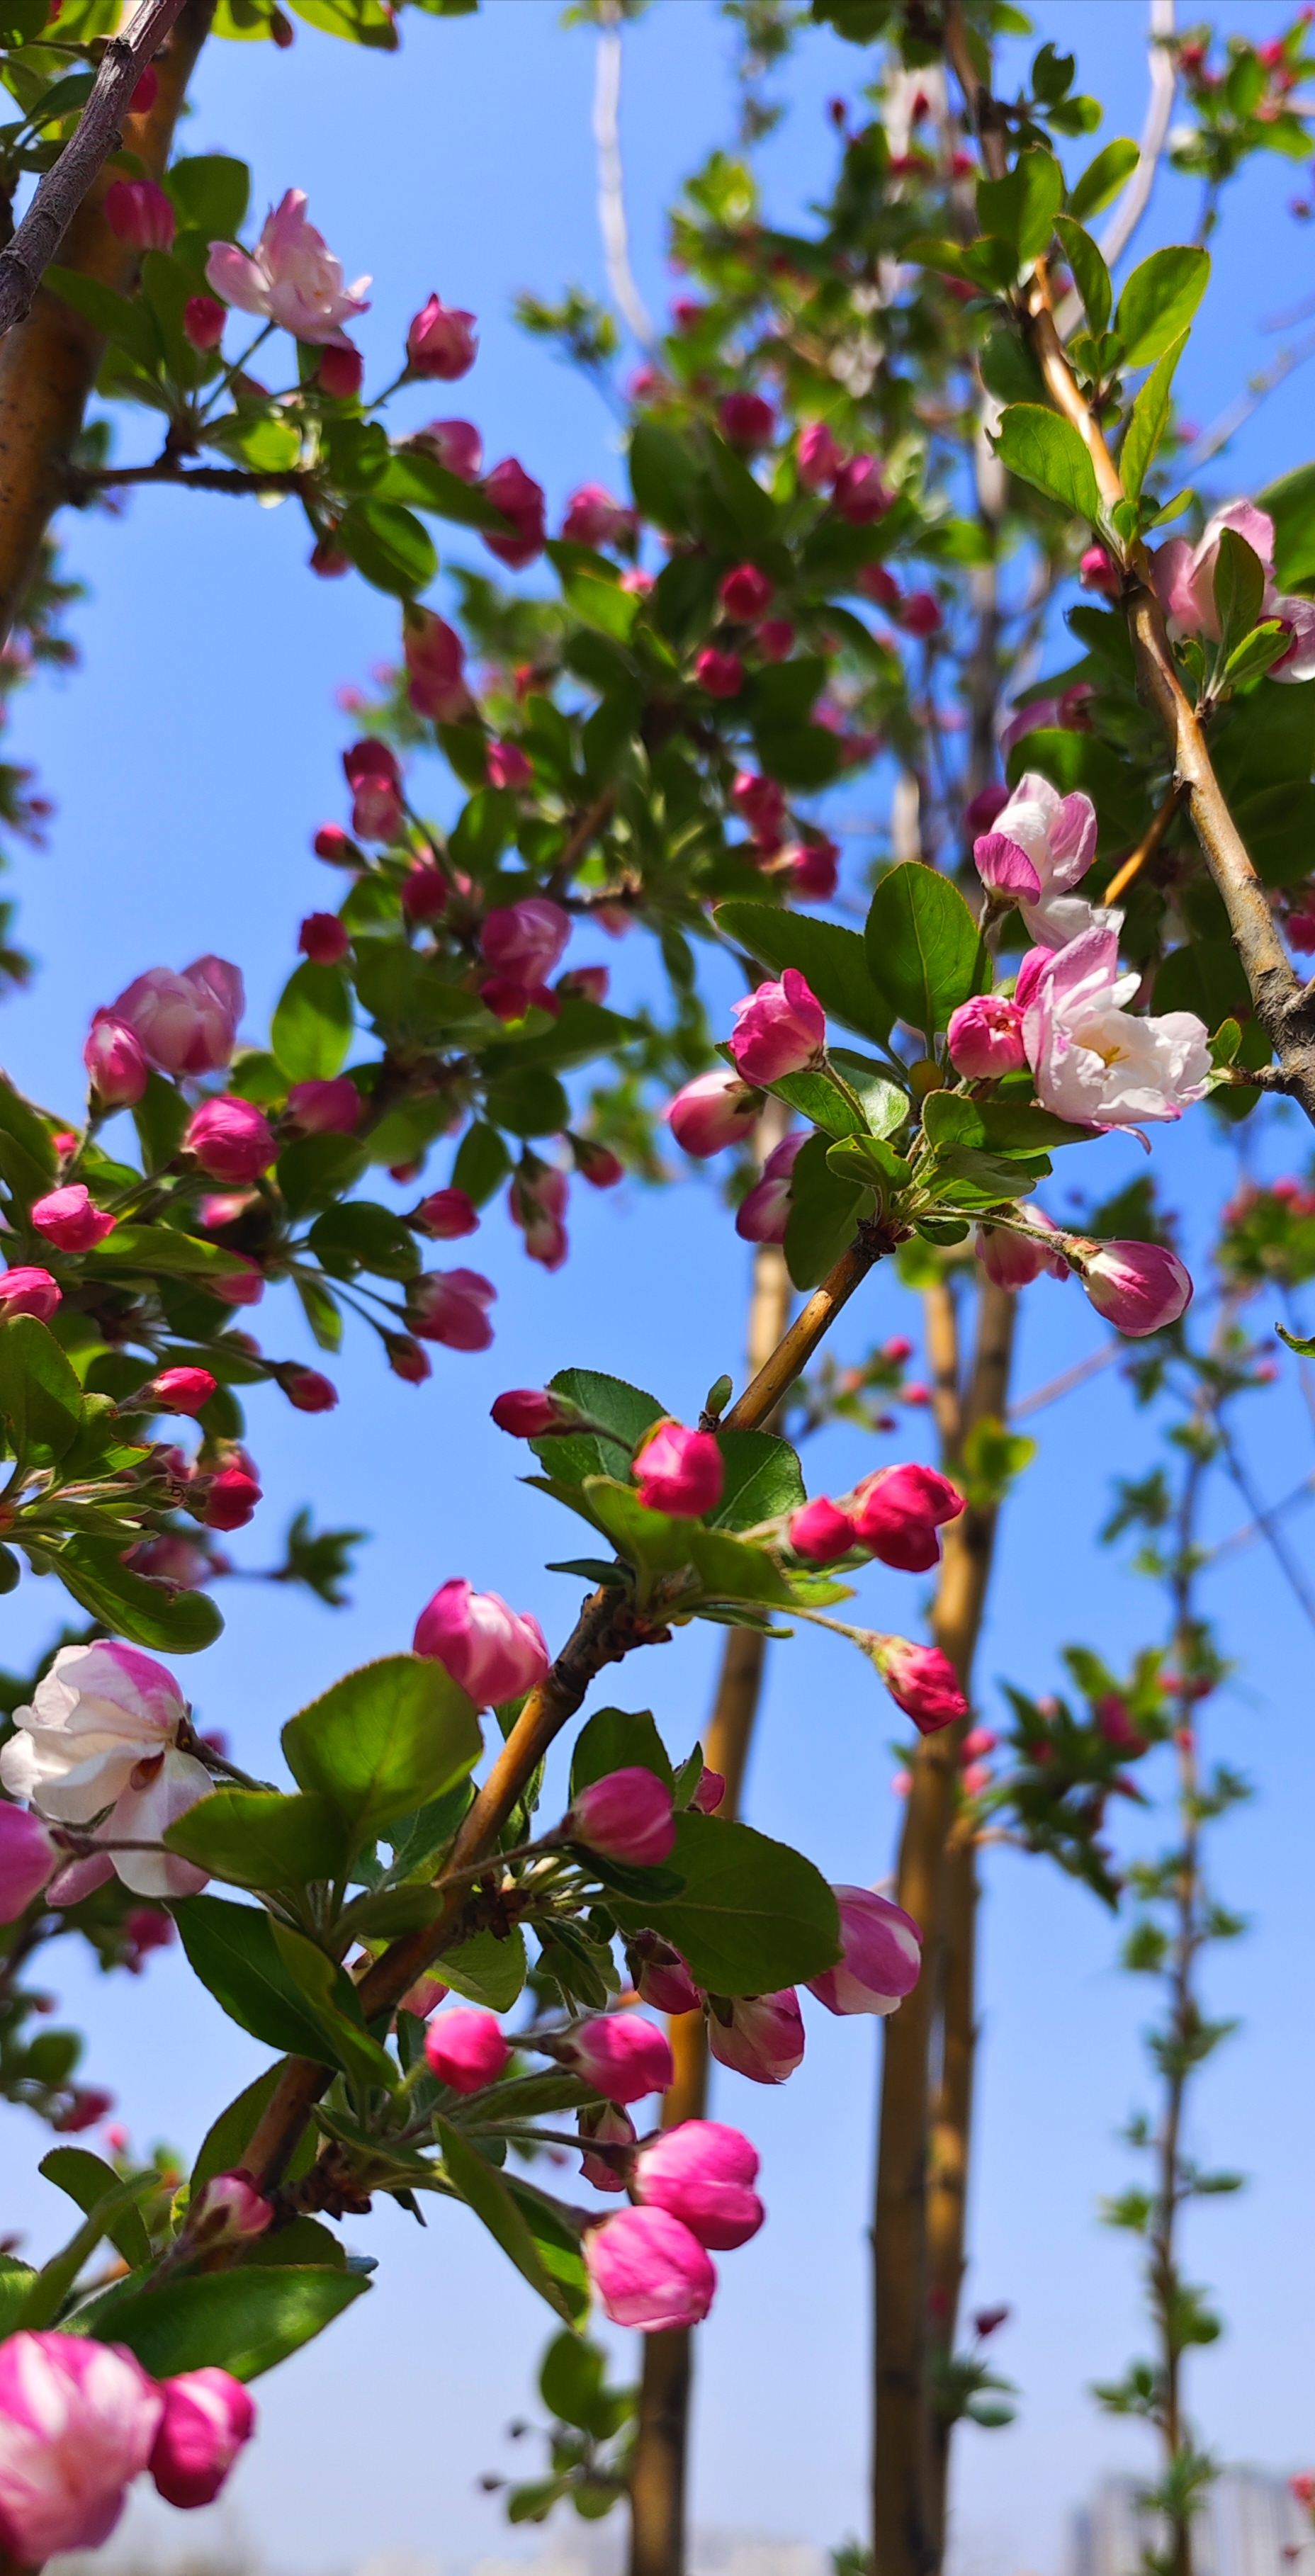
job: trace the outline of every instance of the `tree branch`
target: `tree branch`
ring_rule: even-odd
[[[296,493],[312,479],[303,468],[259,470],[211,467],[186,467],[180,459],[164,457],[146,465],[85,469],[69,477],[70,497],[79,500],[100,489],[158,484],[182,485],[238,496],[264,492]]]
[[[597,46],[593,125],[598,171],[598,214],[608,281],[616,301],[633,334],[647,352],[656,346],[654,326],[635,281],[630,261],[619,128],[619,112],[622,70],[622,43],[618,0],[601,12]]]

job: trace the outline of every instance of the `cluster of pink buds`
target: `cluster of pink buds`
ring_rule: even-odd
[[[100,2547],[118,2523],[131,2481],[148,2469],[159,2492],[172,2504],[188,2510],[213,2501],[255,2425],[255,2407],[246,2389],[226,2371],[211,2366],[156,2383],[125,2348],[58,2331],[19,2331],[0,2346],[0,2539],[14,2564],[36,2566],[55,2553]]]
[[[964,1499],[955,1486],[935,1469],[913,1462],[879,1470],[861,1482],[841,1505],[821,1496],[793,1515],[787,1528],[792,1549],[808,1563],[819,1566],[834,1562],[859,1546],[887,1565],[910,1572],[926,1572],[940,1560],[939,1528],[963,1513]]]

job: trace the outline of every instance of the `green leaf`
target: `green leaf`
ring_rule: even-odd
[[[38,2329],[52,2325],[87,2260],[122,2215],[156,2182],[154,2174],[140,2175],[125,2184],[113,2177],[113,2188],[103,2192],[73,2239],[34,2276],[14,2323],[24,2329]]]
[[[597,2420],[606,2377],[607,2357],[602,2348],[586,2343],[574,2334],[562,2333],[548,2346],[539,2373],[539,2394],[552,2417],[591,2432]]]
[[[313,1335],[319,1347],[330,1352],[338,1352],[342,1341],[342,1315],[335,1299],[321,1283],[303,1273],[297,1276],[295,1282],[298,1297]]]
[[[1093,1129],[1070,1123],[1037,1106],[1000,1099],[971,1100],[960,1094],[941,1091],[930,1094],[923,1107],[923,1126],[930,1141],[938,1148],[952,1144],[1034,1154],[1065,1143],[1092,1142]]]
[[[997,452],[1007,468],[1094,526],[1099,516],[1099,494],[1092,459],[1076,428],[1057,414],[1039,405],[1017,403],[1003,413],[996,443]]]
[[[42,284],[93,326],[112,345],[126,350],[144,368],[154,375],[161,363],[161,347],[151,315],[142,303],[128,299],[93,277],[52,264],[45,269]]]
[[[566,2311],[577,2326],[589,2312],[591,2294],[574,2214],[518,2176],[504,2177],[505,2187],[526,2222],[544,2271],[557,2287]]]
[[[284,2070],[277,2062],[267,2068],[220,2113],[205,2136],[189,2179],[192,2198],[198,2195],[205,2182],[220,2173],[242,2167],[257,2125]]]
[[[853,1101],[824,1067],[818,1066],[787,1075],[766,1086],[773,1094],[797,1110],[813,1125],[834,1136],[858,1135],[865,1132],[865,1121]]]
[[[865,1188],[837,1177],[828,1167],[826,1134],[820,1134],[808,1139],[794,1162],[791,1178],[791,1202],[783,1251],[794,1287],[801,1289],[816,1287],[854,1239],[857,1219],[865,1201]]]
[[[841,1139],[827,1148],[828,1170],[840,1179],[886,1195],[907,1188],[913,1176],[913,1165],[884,1139],[861,1136]]]
[[[1141,389],[1134,404],[1120,455],[1120,470],[1126,494],[1134,501],[1140,499],[1146,475],[1159,448],[1170,414],[1172,381],[1189,335],[1185,330],[1172,342]]]
[[[301,1787],[330,1799],[347,1822],[355,1845],[374,1838],[390,1821],[441,1795],[467,1775],[483,1750],[480,1729],[470,1701],[435,1660],[414,1655],[399,1655],[377,1660],[349,1674],[284,1726],[281,1739],[287,1763]]]
[[[989,987],[991,964],[970,909],[957,888],[933,869],[909,860],[893,868],[879,881],[868,915],[865,934],[868,969],[898,1018],[929,1037],[946,1027],[953,1010],[976,991]]]
[[[108,2195],[121,2196],[123,2178],[100,2157],[82,2148],[58,2147],[46,2155],[37,2170],[68,2195],[88,2217]],[[150,2240],[138,2208],[128,2203],[104,2230],[130,2267],[150,2261]]]
[[[563,589],[572,607],[586,625],[622,643],[628,642],[642,603],[637,595],[622,590],[617,582],[603,580],[576,571],[563,581]]]
[[[510,533],[510,521],[486,498],[480,487],[463,481],[422,448],[405,446],[393,450],[374,486],[374,497],[388,502],[410,504],[452,522],[492,533]]]
[[[1096,244],[1080,224],[1069,215],[1058,215],[1054,225],[1072,270],[1090,330],[1098,335],[1106,331],[1112,309],[1112,284],[1108,268]]]
[[[724,1996],[768,1993],[820,1974],[841,1957],[835,1899],[823,1875],[803,1855],[741,1824],[689,1812],[677,1818],[671,1865],[686,1881],[680,1895],[659,1906],[617,1897],[608,1906],[625,1929],[652,1928],[680,1949],[697,1984]]]
[[[1257,506],[1271,517],[1275,530],[1274,579],[1281,592],[1310,579],[1315,572],[1315,462],[1301,467],[1265,488],[1257,496]]]
[[[1069,214],[1080,222],[1099,212],[1112,201],[1136,166],[1140,157],[1139,145],[1129,138],[1114,138],[1098,153],[1069,191],[1067,202]]]
[[[557,1482],[577,1486],[588,1476],[603,1475],[624,1482],[629,1473],[632,1453],[655,1422],[664,1418],[667,1408],[644,1391],[603,1373],[578,1368],[559,1371],[549,1382],[551,1390],[567,1398],[596,1421],[615,1433],[615,1439],[594,1432],[559,1435],[529,1444]]]
[[[789,966],[801,971],[828,1015],[882,1044],[890,1036],[891,1016],[881,992],[875,989],[859,934],[839,926],[759,902],[736,900],[718,905],[714,916],[719,930],[779,973]]]
[[[178,1087],[153,1070],[148,1076],[145,1091],[131,1113],[140,1144],[145,1172],[151,1173],[163,1170],[174,1158],[180,1148],[190,1115],[189,1106]]]
[[[369,1150],[364,1141],[354,1136],[328,1133],[312,1133],[298,1138],[281,1151],[273,1173],[289,1214],[295,1218],[327,1209],[347,1193],[366,1169]]]
[[[562,1133],[570,1125],[570,1104],[566,1093],[556,1075],[532,1066],[513,1071],[488,1085],[486,1102],[489,1118],[496,1128],[505,1129],[524,1139]]]
[[[316,1219],[309,1232],[309,1245],[322,1265],[336,1277],[351,1279],[360,1271],[395,1280],[407,1280],[414,1276],[422,1264],[415,1236],[391,1210],[371,1201],[354,1200],[334,1207]]]
[[[74,1533],[63,1542],[54,1560],[61,1579],[71,1596],[112,1634],[155,1651],[190,1654],[210,1645],[223,1629],[222,1615],[206,1593],[198,1591],[167,1592],[162,1585],[132,1571],[122,1561],[120,1538],[102,1539]]]
[[[523,1990],[529,1968],[523,1933],[517,1925],[507,1937],[500,1937],[491,1930],[480,1931],[444,1953],[438,1972],[444,1982],[465,1998],[500,2014],[509,2011]]]
[[[477,1206],[483,1206],[494,1196],[511,1171],[511,1157],[497,1129],[478,1119],[469,1128],[458,1149],[452,1172],[452,1185],[466,1191]]]
[[[253,2036],[284,2054],[300,2055],[328,2067],[341,2063],[335,2045],[281,1954],[269,1916],[264,1911],[202,1894],[174,1901],[172,1909],[190,1966],[231,2019]]]
[[[1315,1358],[1315,1337],[1304,1337],[1292,1335],[1281,1323],[1276,1323],[1275,1329],[1286,1345],[1297,1355],[1304,1358]]]
[[[23,2307],[37,2276],[34,2267],[8,2256],[0,2256],[0,2337],[6,2338],[15,2330]]]
[[[58,1177],[58,1160],[49,1128],[31,1104],[0,1073],[0,1135],[10,1150],[6,1157],[6,1175],[26,1203],[44,1193]]]
[[[340,1071],[349,1050],[353,1027],[352,994],[341,969],[304,960],[295,970],[276,1005],[271,1024],[271,1045],[280,1067],[290,1082],[333,1078]]]
[[[1126,367],[1136,368],[1160,358],[1190,326],[1210,278],[1210,256],[1204,249],[1176,245],[1152,253],[1130,276],[1120,296],[1115,315],[1115,330],[1123,342]]]
[[[640,512],[659,526],[678,535],[691,529],[694,498],[700,478],[699,464],[689,444],[672,432],[642,419],[634,431],[628,456],[632,493]]]
[[[843,762],[843,747],[831,729],[820,725],[767,725],[760,722],[755,725],[755,745],[763,770],[782,785],[800,792],[815,792],[833,783]]]
[[[1231,527],[1220,532],[1213,583],[1214,602],[1220,629],[1219,650],[1226,659],[1243,639],[1249,638],[1263,612],[1265,571],[1253,548]]]
[[[1021,153],[1013,169],[999,180],[980,179],[977,188],[977,211],[984,232],[1007,240],[1017,252],[1016,266],[1037,259],[1047,248],[1064,192],[1063,174],[1055,155],[1043,146],[1033,146]]]
[[[458,2196],[466,2201],[531,2287],[569,2324],[572,2312],[560,2283],[552,2279],[544,2265],[524,2211],[496,2171],[449,2120],[436,2113],[434,2127],[449,2178]]]
[[[750,547],[760,546],[774,535],[778,519],[777,504],[757,480],[743,457],[720,437],[712,436],[708,442],[708,470],[712,485],[738,531]]]
[[[168,1225],[122,1223],[100,1244],[83,1257],[98,1270],[131,1269],[152,1276],[195,1278],[198,1282],[230,1275],[244,1267],[239,1255]]]
[[[299,1993],[308,2000],[317,2022],[330,2042],[333,2063],[364,2087],[381,2086],[390,2092],[399,2082],[398,2066],[377,2040],[366,2031],[356,1988],[342,1967],[302,1933],[273,1918],[270,1923],[274,1944]]]
[[[702,1583],[705,1598],[722,1602],[760,1603],[788,1607],[795,1597],[772,1557],[765,1550],[724,1532],[692,1525],[688,1552]]]
[[[235,242],[245,219],[250,193],[250,172],[245,162],[226,155],[212,154],[175,159],[162,182],[185,228],[204,233],[211,238]]]
[[[205,444],[216,447],[252,472],[287,473],[296,468],[301,452],[301,432],[295,423],[282,415],[257,411],[245,406],[214,421],[202,433]]]
[[[370,2286],[364,2277],[335,2267],[278,2268],[258,2265],[140,2288],[125,2284],[98,2303],[85,2328],[106,2340],[126,2345],[154,2378],[163,2379],[206,2367],[221,2367],[245,2383],[277,2365],[318,2334]],[[82,2330],[83,2318],[74,2319],[73,2330]]]
[[[808,1498],[797,1453],[786,1440],[762,1431],[730,1431],[717,1434],[725,1470],[722,1498],[715,1511],[708,1516],[711,1526],[736,1531],[746,1529],[802,1507]]]
[[[582,1789],[620,1769],[635,1767],[651,1771],[670,1788],[674,1778],[674,1770],[651,1713],[608,1708],[595,1712],[576,1739],[571,1762],[569,1795],[572,1802]]]
[[[372,498],[351,502],[338,525],[338,542],[369,583],[385,592],[408,600],[429,586],[438,572],[438,555],[424,524],[401,504]]]
[[[220,1788],[167,1827],[162,1838],[167,1847],[218,1877],[251,1889],[301,1888],[310,1883],[335,1879],[346,1865],[347,1845],[338,1811],[329,1799],[310,1795],[286,1796],[274,1790]]]
[[[15,1456],[25,1459],[39,1452],[57,1461],[71,1448],[83,1424],[83,1399],[78,1379],[66,1355],[46,1326],[32,1316],[19,1315],[0,1325],[0,1410],[8,1425]]]

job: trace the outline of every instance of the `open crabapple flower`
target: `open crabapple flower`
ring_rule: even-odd
[[[130,1645],[107,1640],[60,1649],[29,1703],[15,1710],[15,1732],[0,1752],[0,1779],[11,1796],[29,1801],[36,1814],[51,1823],[91,1830],[104,1841],[158,1842],[169,1824],[213,1791],[207,1767],[183,1746],[192,1740],[188,1704],[168,1669]],[[104,1876],[111,1866],[124,1885],[143,1896],[162,1897],[192,1894],[206,1883],[206,1873],[171,1854],[126,1850],[108,1852]]]

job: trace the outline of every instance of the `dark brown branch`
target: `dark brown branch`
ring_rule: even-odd
[[[185,467],[180,459],[162,458],[148,465],[82,470],[69,476],[71,498],[82,499],[101,489],[159,484],[183,485],[236,496],[266,492],[295,493],[307,485],[312,478],[301,468],[254,470],[212,467]]]

